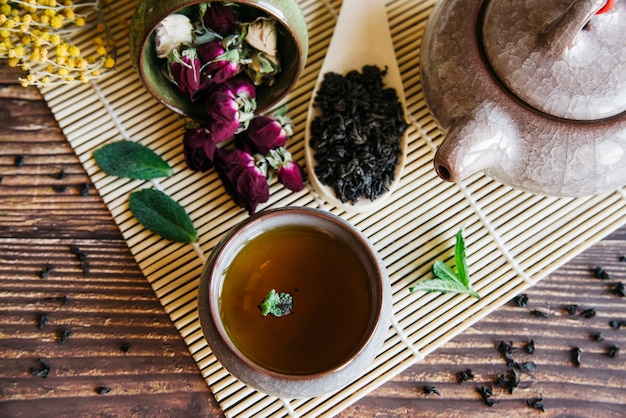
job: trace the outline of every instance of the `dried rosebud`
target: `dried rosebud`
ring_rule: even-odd
[[[183,137],[183,145],[185,160],[189,168],[196,171],[206,171],[213,167],[215,152],[217,148],[216,143],[207,129],[203,128],[187,128]]]
[[[256,87],[247,77],[243,76],[239,76],[231,79],[227,83],[229,88],[233,93],[236,97],[244,99],[256,99]]]
[[[287,163],[278,168],[277,173],[278,181],[282,184],[288,189],[295,192],[301,191],[304,187],[304,183],[303,178],[304,177],[302,168],[295,162],[291,161]]]
[[[180,55],[177,51],[173,51],[170,67],[173,80],[178,87],[179,91],[188,97],[193,103],[199,98],[201,91],[205,88],[208,83],[201,77],[201,63],[194,48],[185,49]]]
[[[238,119],[239,111],[238,105],[234,98],[233,94],[227,88],[222,85],[217,85],[220,87],[211,89],[207,94],[205,110],[207,117],[205,121],[206,125],[212,133],[215,141],[220,142],[230,139],[239,130],[240,124]]]
[[[244,151],[237,149],[218,149],[216,153],[215,168],[227,192],[237,204],[247,210],[250,215],[254,214],[258,205],[269,200],[270,194],[269,186],[267,182],[266,174],[257,165],[254,157]]]
[[[250,121],[248,128],[237,137],[237,144],[240,149],[244,149],[251,153],[267,154],[270,150],[284,146],[287,140],[293,133],[293,127],[289,118],[282,116],[278,116],[274,118],[266,116],[257,116]]]
[[[275,57],[277,54],[277,34],[275,25],[276,21],[272,18],[264,18],[262,17],[257,19],[248,25],[245,41],[253,48],[269,56]]]
[[[197,46],[198,55],[204,64],[202,72],[206,78],[216,83],[222,83],[239,73],[240,67],[240,55],[237,49],[226,50],[223,46],[221,41],[214,41]]]
[[[246,129],[250,120],[254,117],[254,113],[256,109],[255,88],[251,81],[245,77],[235,77],[230,79],[226,83],[212,85],[207,93],[206,104],[206,118],[205,122],[215,142],[219,142],[230,139],[236,134]]]
[[[190,20],[187,16],[180,14],[173,14],[168,16],[159,23],[156,28],[155,39],[155,44],[158,58],[165,58],[172,52],[181,48],[182,45],[191,45],[193,41],[193,26]]]
[[[272,85],[275,80],[275,76],[280,72],[280,63],[277,54],[277,42],[276,21],[272,18],[259,18],[245,27],[245,42],[248,46],[246,55],[251,58],[245,67],[246,72],[253,81],[255,85]]]
[[[291,153],[286,148],[281,147],[270,150],[269,152],[265,157],[266,160],[272,168],[276,170],[278,181],[290,190],[296,192],[302,190],[304,186],[304,173],[301,167],[297,163],[293,162]]]
[[[220,35],[225,36],[229,34],[233,34],[236,30],[237,24],[234,12],[232,8],[220,2],[209,2],[202,18],[205,26]]]

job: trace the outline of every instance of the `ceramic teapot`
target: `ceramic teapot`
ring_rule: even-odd
[[[421,53],[421,74],[425,99],[436,121],[446,134],[434,157],[435,172],[444,180],[459,181],[479,171],[504,184],[538,194],[558,196],[590,195],[612,190],[626,183],[626,0],[443,0],[436,5],[426,26]]]

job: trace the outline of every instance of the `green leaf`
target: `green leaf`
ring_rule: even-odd
[[[101,169],[109,175],[134,179],[145,180],[150,180],[161,177],[166,177],[172,174],[172,170],[167,162],[150,149],[143,145],[133,141],[121,140],[106,145],[93,152],[96,162]]]
[[[471,289],[466,287],[458,281],[453,281],[437,278],[421,280],[414,286],[409,289],[411,293],[420,290],[426,292],[457,293],[468,294],[480,299],[480,296],[476,292]]]
[[[130,193],[129,203],[130,209],[133,214],[144,227],[168,240],[190,244],[198,241],[198,235],[191,220],[183,207],[163,192],[153,189],[144,189]]]
[[[258,307],[262,314],[266,316],[270,314],[277,317],[280,317],[291,313],[293,306],[293,299],[291,294],[285,293],[277,293],[273,288],[266,296],[263,301]]]
[[[465,249],[465,244],[461,228],[456,234],[455,255],[455,263],[458,274],[458,277],[465,286],[469,287],[470,278],[469,277],[469,270],[467,265],[467,261]]]
[[[454,271],[446,264],[440,260],[436,260],[433,265],[433,274],[437,277],[443,280],[460,283],[461,282]]]
[[[461,228],[456,235],[455,254],[455,264],[458,272],[456,272],[444,262],[437,260],[433,263],[432,270],[435,278],[423,280],[408,289],[411,293],[419,290],[427,292],[456,293],[468,294],[479,299],[480,295],[471,288],[469,277],[469,270],[467,264],[465,245]]]

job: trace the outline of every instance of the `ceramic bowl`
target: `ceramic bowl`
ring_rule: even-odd
[[[322,210],[299,207],[286,207],[259,212],[232,229],[213,250],[201,276],[198,298],[199,315],[203,332],[215,356],[230,373],[241,381],[262,392],[285,398],[298,398],[319,396],[342,388],[358,378],[370,365],[380,350],[388,334],[392,307],[390,283],[382,261],[369,241],[355,228],[345,220]],[[304,298],[308,286],[298,274],[287,274],[295,293],[292,313],[283,317],[263,317],[256,304],[262,302],[262,292],[254,295],[254,287],[265,280],[259,273],[269,263],[282,263],[284,253],[272,255],[269,260],[251,267],[254,273],[246,275],[247,285],[234,288],[242,300],[250,299],[250,307],[246,308],[238,302],[229,309],[248,310],[256,316],[247,322],[242,322],[239,330],[228,329],[224,315],[229,298],[226,280],[238,280],[225,273],[232,269],[237,270],[237,255],[252,240],[262,234],[295,226],[307,228],[331,237],[354,252],[355,258],[366,273],[361,276],[368,295],[364,304],[368,313],[364,315],[353,315],[351,311],[361,309],[352,305],[345,316],[356,316],[361,324],[358,339],[351,339],[338,331],[328,330],[335,327],[334,322],[347,322],[340,315],[332,316],[332,320],[313,319],[324,323],[312,324],[303,319],[303,312],[309,306]],[[298,352],[297,331],[290,335],[281,335],[284,344],[273,338],[268,352],[273,356],[283,348],[296,358],[298,371],[276,369],[271,362],[264,363],[243,352],[247,349],[236,343],[232,335],[258,332],[259,325],[254,325],[251,321],[270,321],[268,326],[279,329],[288,317],[298,322],[297,329],[306,328],[305,334],[312,342],[303,345],[303,352]],[[344,286],[342,282],[350,280],[343,275],[339,278],[333,278],[333,284],[316,304],[318,310],[333,311],[333,296],[352,304],[350,293],[359,286]],[[308,370],[309,364],[315,362],[304,351],[325,352],[330,354],[343,353],[330,364],[317,370]],[[319,265],[331,265],[332,261],[317,254],[306,252],[310,260]],[[267,344],[254,337],[249,345]],[[334,339],[325,338],[327,329],[329,334],[335,332],[338,337]],[[264,283],[268,290],[273,283]],[[308,237],[302,247],[307,247]],[[249,244],[255,248],[260,244]],[[315,346],[312,350],[308,344]]]
[[[154,32],[159,23],[168,16],[188,7],[207,2],[212,0],[140,0],[131,22],[129,48],[133,65],[147,90],[162,104],[179,114],[201,120],[204,116],[204,109],[202,103],[193,103],[181,95],[163,73],[161,59],[157,58],[154,42]],[[305,18],[296,0],[228,0],[242,6],[259,9],[266,14],[275,18],[278,23],[279,34],[277,47],[282,68],[272,86],[260,86],[257,90],[257,111],[262,112],[276,104],[286,96],[296,83],[304,67],[308,51],[308,33]]]

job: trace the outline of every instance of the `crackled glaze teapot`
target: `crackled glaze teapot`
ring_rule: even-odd
[[[434,158],[435,171],[443,180],[458,181],[480,171],[505,184],[538,194],[560,196],[591,195],[611,190],[626,184],[626,0],[443,0],[436,5],[426,27],[422,48],[421,67],[423,88],[426,101],[436,121],[447,133]]]

